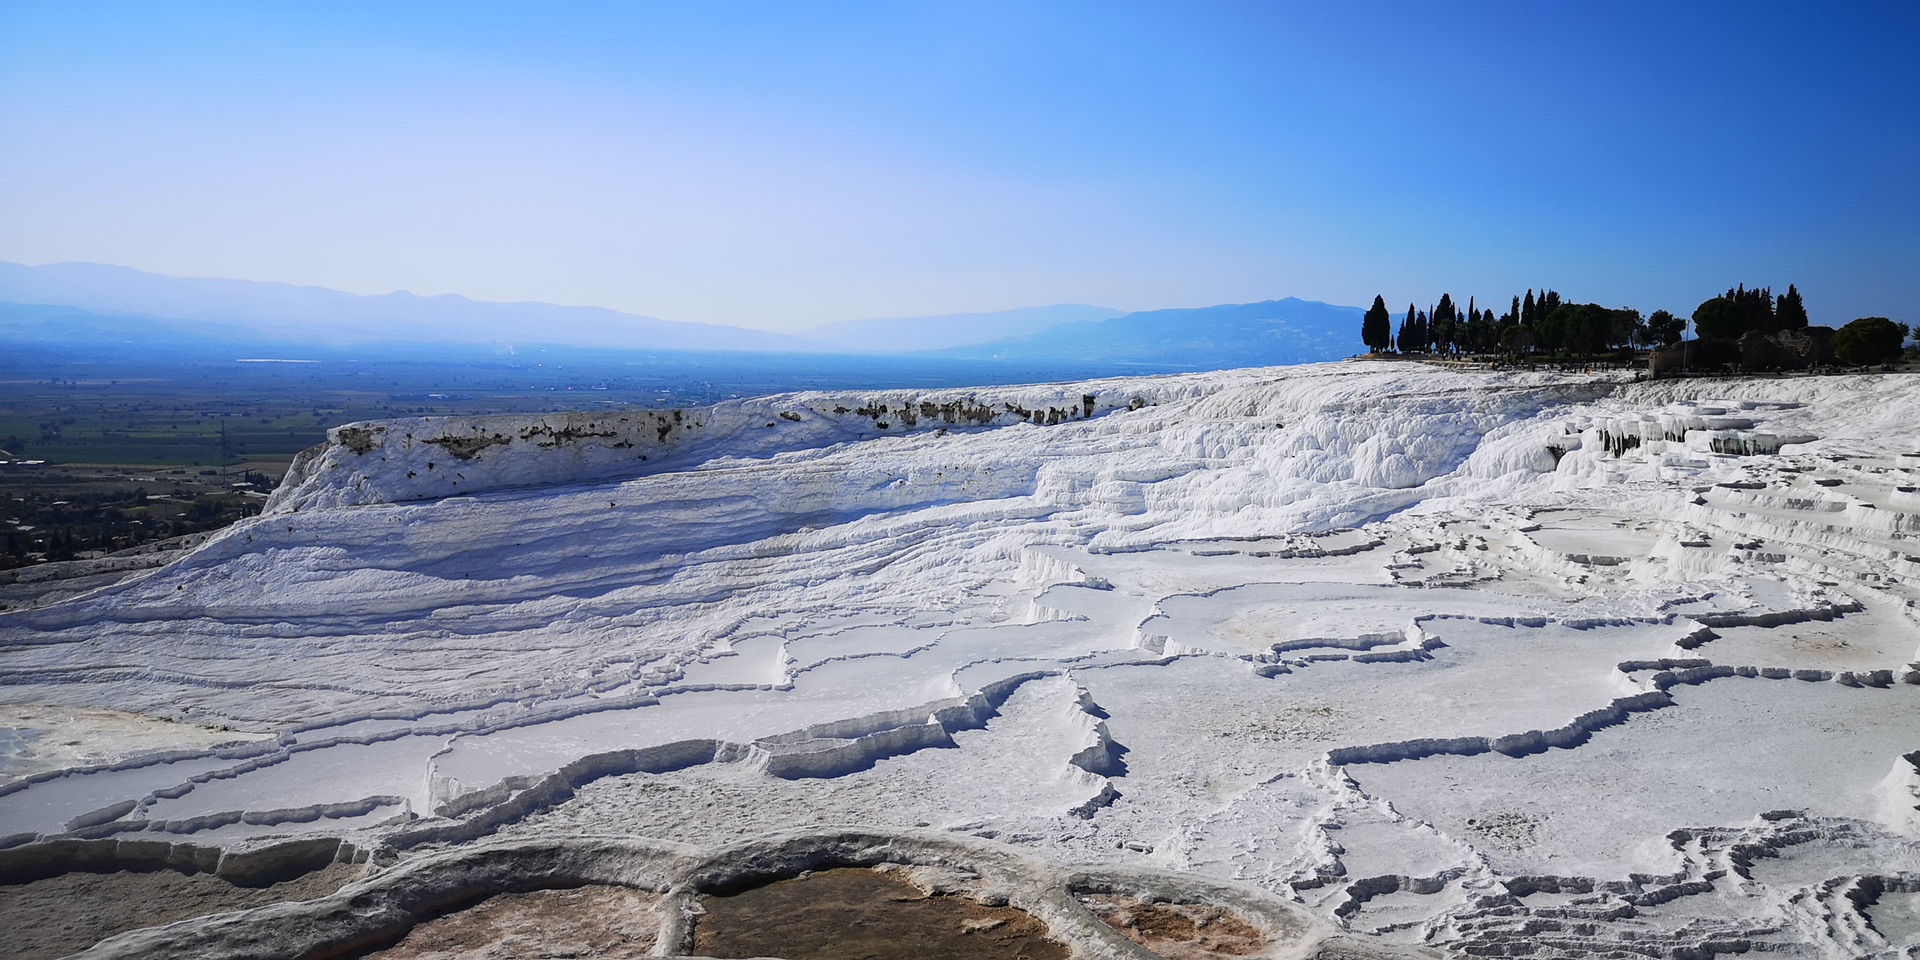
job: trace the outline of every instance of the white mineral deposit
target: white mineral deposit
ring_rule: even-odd
[[[774,396],[685,410],[369,422],[340,427],[296,464],[265,509],[159,569],[0,615],[0,694],[11,733],[0,761],[0,861],[19,870],[71,862],[207,870],[244,881],[344,863],[365,873],[335,894],[119,933],[85,957],[344,956],[488,891],[611,883],[658,893],[660,956],[690,951],[695,896],[712,888],[834,865],[903,864],[1033,914],[1077,957],[1147,957],[1080,899],[1126,894],[1227,911],[1273,956],[1914,956],[1920,933],[1920,394],[1912,375],[1634,382],[1631,374],[1453,372],[1417,364],[1352,363],[1026,387]]]

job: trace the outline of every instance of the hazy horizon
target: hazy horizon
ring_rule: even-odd
[[[1260,5],[571,5],[554,12],[499,6],[35,5],[2,2],[0,19],[0,260],[115,264],[171,276],[236,278],[347,291],[588,305],[678,321],[794,333],[831,322],[1091,303],[1123,312],[1292,297],[1337,304],[1429,304],[1442,292],[1490,303],[1547,285],[1579,300],[1681,312],[1737,283],[1800,288],[1816,323],[1895,313],[1920,297],[1920,190],[1907,172],[1920,152],[1920,79],[1904,65],[1920,12],[1900,3],[1808,8],[1740,3],[1608,6],[1367,4],[1330,9]]]
[[[412,296],[427,299],[447,297],[469,300],[476,303],[509,305],[532,304],[573,308],[618,309],[597,303],[524,300],[513,301],[480,299],[458,291],[427,293],[405,288],[367,292],[343,290],[318,284],[304,284],[264,278],[229,276],[188,276],[159,273],[124,264],[112,264],[87,261],[62,261],[43,263],[25,263],[0,259],[0,266],[9,265],[32,268],[72,266],[129,269],[170,279],[231,281],[266,284],[349,294],[358,297]],[[983,317],[1034,310],[1085,307],[1108,312],[1116,316],[1149,310],[1197,306],[1193,303],[1144,308],[1140,311],[1111,309],[1095,304],[1050,303],[1046,304],[1027,304],[995,310],[963,311],[910,316],[848,317],[823,321],[811,326],[789,331],[767,331],[803,336],[829,328],[907,320],[952,319],[973,316]],[[643,311],[618,310],[623,314],[678,323],[702,323],[677,319]],[[28,301],[10,301],[0,290],[0,302],[26,303]],[[1279,300],[1287,297],[1275,296],[1261,299]],[[741,327],[750,330],[761,330],[765,328]]]

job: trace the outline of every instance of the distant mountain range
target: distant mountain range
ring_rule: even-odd
[[[1027,335],[1063,324],[1097,322],[1124,316],[1124,311],[1088,305],[1066,304],[994,312],[886,319],[839,321],[805,330],[805,336],[857,352],[887,353],[938,350],[979,344]]]
[[[673,322],[596,307],[475,301],[453,294],[428,297],[402,292],[367,297],[324,288],[243,280],[168,277],[119,266],[79,263],[28,266],[0,261],[0,301],[67,306],[100,312],[245,328],[257,336],[290,341],[332,343],[386,341],[542,342],[578,346],[621,346],[634,349],[817,352],[829,348],[816,342],[779,334],[715,325]]]
[[[156,335],[203,340],[321,344],[420,342],[548,344],[653,351],[906,354],[971,362],[1005,361],[1210,369],[1320,361],[1357,353],[1361,309],[1296,299],[1128,313],[1098,306],[1067,304],[985,313],[848,321],[821,325],[796,336],[718,325],[677,322],[594,307],[476,301],[456,295],[425,297],[403,292],[367,297],[324,288],[241,280],[169,277],[118,266],[78,263],[31,266],[0,262],[0,340],[57,341]]]
[[[1026,360],[1071,358],[1117,364],[1146,362],[1211,369],[1313,362],[1343,358],[1357,352],[1363,309],[1290,298],[1256,303],[1145,311],[1096,322],[1065,323],[1025,336],[940,351],[942,355],[965,359]]]

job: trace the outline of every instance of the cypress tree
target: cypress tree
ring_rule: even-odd
[[[1694,311],[1693,318],[1696,335],[1703,339],[1736,343],[1747,331],[1771,335],[1779,329],[1769,288],[1747,289],[1741,284],[1721,295],[1704,302]]]
[[[1520,323],[1524,326],[1530,327],[1534,326],[1537,320],[1537,309],[1531,288],[1528,288],[1520,313]]]
[[[1791,282],[1788,291],[1778,298],[1774,321],[1776,328],[1782,330],[1795,330],[1804,329],[1808,324],[1808,317],[1796,288]]]
[[[1770,288],[1757,288],[1746,292],[1736,303],[1740,310],[1743,322],[1748,328],[1770,335],[1777,331],[1775,320],[1774,303]]]
[[[1495,320],[1491,310],[1479,311],[1471,305],[1470,301],[1468,333],[1469,349],[1476,353],[1490,353],[1494,345],[1495,329]]]
[[[1393,341],[1390,315],[1381,296],[1377,295],[1374,302],[1363,317],[1362,330],[1362,340],[1372,354],[1392,349]]]

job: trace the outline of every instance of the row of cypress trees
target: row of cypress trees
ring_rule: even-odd
[[[1378,295],[1362,319],[1362,339],[1370,351],[1435,354],[1518,352],[1538,349],[1553,352],[1599,353],[1622,346],[1642,346],[1678,341],[1686,324],[1664,310],[1644,319],[1637,311],[1571,303],[1554,290],[1528,291],[1522,296],[1514,296],[1506,313],[1478,308],[1472,297],[1463,313],[1447,293],[1428,311],[1411,304],[1396,330],[1383,298]]]
[[[1382,297],[1377,295],[1362,319],[1362,339],[1371,352],[1412,354],[1509,353],[1541,352],[1592,356],[1627,347],[1650,347],[1680,342],[1686,331],[1687,321],[1661,309],[1643,318],[1637,310],[1568,302],[1555,290],[1529,291],[1513,298],[1505,313],[1479,308],[1472,298],[1463,312],[1447,293],[1426,311],[1411,304],[1396,328]],[[1701,342],[1702,356],[1735,357],[1735,345],[1749,332],[1767,336],[1808,328],[1809,318],[1799,291],[1793,283],[1777,298],[1768,287],[1747,288],[1742,284],[1701,303],[1691,315],[1695,335]],[[1842,362],[1857,365],[1895,361],[1900,358],[1910,328],[1878,316],[1856,320],[1835,331],[1831,347]]]
[[[1788,290],[1776,299],[1769,288],[1748,289],[1741,285],[1700,304],[1692,315],[1696,336],[1703,340],[1735,342],[1748,331],[1771,335],[1788,330],[1805,329],[1808,325],[1808,316],[1796,287],[1790,283]]]

